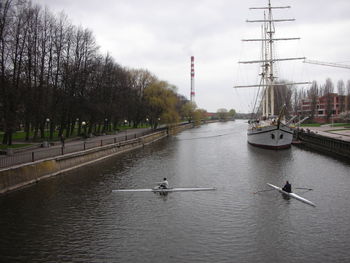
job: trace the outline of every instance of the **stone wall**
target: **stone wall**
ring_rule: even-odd
[[[35,183],[39,181],[56,175],[79,167],[99,161],[124,152],[139,148],[168,136],[168,132],[165,128],[164,130],[149,134],[142,137],[131,140],[121,142],[87,150],[47,159],[3,169],[0,170],[0,195],[23,187]]]
[[[332,138],[323,136],[310,132],[298,132],[297,134],[297,138],[303,143],[301,144],[307,147],[333,155],[345,158],[350,159],[350,142],[345,141]]]

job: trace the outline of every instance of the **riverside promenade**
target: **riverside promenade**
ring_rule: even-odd
[[[38,182],[43,180],[83,166],[92,164],[122,153],[140,148],[188,128],[192,128],[194,124],[188,123],[183,123],[176,126],[171,127],[162,127],[156,130],[148,129],[138,129],[128,130],[112,135],[100,136],[82,140],[65,142],[64,145],[60,142],[56,143],[49,147],[29,149],[19,152],[15,152],[0,158],[0,195],[7,193]]]
[[[345,141],[350,142],[350,128],[338,127],[332,127],[332,125],[322,125],[324,126],[316,127],[303,127],[304,132],[309,132],[317,134],[321,136],[329,137],[330,138]]]
[[[37,183],[40,181],[77,168],[97,162],[121,153],[139,148],[168,136],[168,129],[159,129],[155,130],[143,131],[139,130],[134,132],[126,131],[124,136],[106,136],[94,138],[80,142],[74,141],[59,145],[48,147],[44,149],[33,149],[28,152],[14,153],[11,155],[0,158],[0,162],[4,167],[0,167],[0,195],[16,190],[29,185]]]
[[[0,156],[0,169],[24,163],[32,162],[43,159],[62,155],[75,152],[103,146],[109,144],[118,143],[141,137],[147,134],[154,132],[149,128],[139,128],[135,129],[130,129],[110,135],[95,136],[88,138],[78,138],[66,139],[63,146],[62,141],[50,141],[47,147],[43,147],[44,142],[34,144],[28,147],[6,150]]]

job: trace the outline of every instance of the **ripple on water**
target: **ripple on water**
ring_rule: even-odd
[[[247,145],[245,131],[246,123],[240,121],[205,125],[200,128],[185,131],[180,134],[135,151],[77,170],[19,191],[0,199],[0,254],[3,260],[9,262],[257,262],[347,262],[350,258],[349,244],[350,220],[348,187],[350,183],[349,164],[319,154],[306,151],[294,147],[285,151],[268,151]],[[217,191],[199,192],[171,193],[166,196],[150,193],[131,193],[115,194],[110,191],[117,188],[150,188],[165,176],[174,187],[216,187]],[[290,179],[295,187],[311,187],[313,191],[297,192],[317,204],[316,209],[293,199],[286,200],[277,192],[272,191],[252,194],[259,190],[267,189],[266,182],[282,185],[286,179]]]

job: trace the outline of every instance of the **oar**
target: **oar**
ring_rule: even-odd
[[[268,190],[263,190],[255,192],[252,193],[255,194],[262,192],[271,191],[275,189],[266,189]]]
[[[294,189],[299,189],[310,190],[310,191],[314,189],[309,188],[299,187]]]

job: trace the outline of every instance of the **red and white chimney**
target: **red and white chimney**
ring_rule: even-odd
[[[195,93],[194,80],[195,73],[194,70],[194,56],[191,56],[191,89],[190,98],[191,102],[194,102]]]

